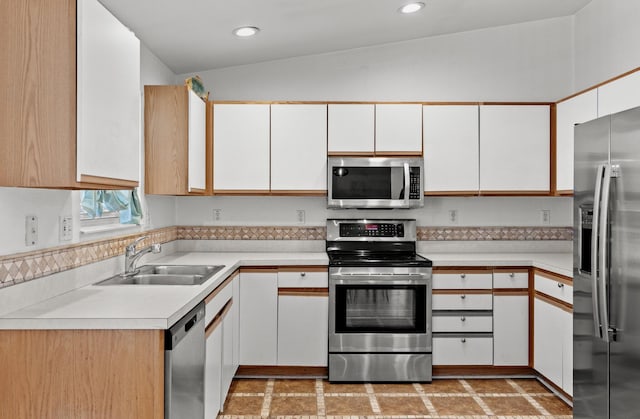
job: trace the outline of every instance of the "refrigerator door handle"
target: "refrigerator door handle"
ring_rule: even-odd
[[[600,232],[599,236],[601,241],[599,247],[600,283],[599,301],[602,337],[605,342],[610,342],[609,331],[608,306],[607,284],[608,282],[608,276],[609,234],[608,222],[610,202],[610,188],[612,172],[611,171],[611,165],[604,165],[601,206],[599,226]]]
[[[600,319],[600,312],[598,282],[599,240],[600,205],[601,201],[602,181],[604,169],[604,165],[598,165],[595,183],[593,205],[591,249],[591,256],[592,302],[593,310],[592,308],[594,327],[594,336],[601,338],[603,337]]]

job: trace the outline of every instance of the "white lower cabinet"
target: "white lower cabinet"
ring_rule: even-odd
[[[493,302],[494,328],[493,332],[494,340],[493,352],[494,356],[493,363],[497,366],[527,366],[529,363],[529,297],[526,290],[523,295],[506,295],[494,294]]]
[[[205,419],[215,419],[222,407],[223,400],[221,396],[222,380],[223,368],[222,364],[223,354],[223,331],[221,325],[211,325],[206,331],[205,378],[205,388],[204,407]]]
[[[433,365],[490,365],[494,362],[492,358],[493,352],[493,339],[491,335],[485,336],[470,336],[461,335],[457,336],[434,336],[433,341]]]
[[[327,339],[328,333],[328,295],[319,295],[311,293],[305,295],[301,293],[298,295],[281,294],[278,298],[278,365],[287,366],[327,366],[328,343]]]
[[[240,333],[239,364],[244,365],[251,365],[272,366],[277,364],[278,296],[278,274],[276,269],[267,269],[263,270],[241,270],[240,277]]]
[[[545,377],[568,393],[572,395],[572,314],[555,305],[536,297],[534,305],[534,368]]]

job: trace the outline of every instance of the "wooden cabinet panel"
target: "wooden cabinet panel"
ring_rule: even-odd
[[[0,334],[0,367],[5,377],[10,377],[11,385],[5,386],[0,394],[0,418],[5,419],[41,418],[45,419],[66,418],[79,418],[96,419],[107,418],[140,419],[164,419],[164,331],[160,330],[2,330]]]
[[[145,192],[149,194],[172,195],[186,195],[190,192],[204,193],[206,188],[207,142],[206,134],[202,135],[206,126],[206,104],[189,90],[185,85],[164,85],[162,86],[145,86]],[[190,115],[190,109],[197,108],[194,115]],[[195,140],[192,145],[191,136]],[[189,128],[197,126],[194,130]]]
[[[550,118],[549,105],[489,105],[480,107],[480,192],[536,192],[541,193],[548,192],[550,188]]]
[[[373,155],[374,151],[375,104],[328,104],[328,150],[329,154],[348,154],[353,153],[369,155]]]
[[[241,365],[277,365],[278,311],[277,278],[277,272],[275,270],[262,272],[240,272],[240,361]]]
[[[206,103],[197,95],[192,91],[188,89],[188,192],[203,192],[206,188]]]
[[[120,22],[96,0],[79,0],[78,6],[77,87],[77,181],[87,181],[93,177],[117,179],[138,182],[140,169],[140,49],[139,42],[133,33]]]
[[[376,153],[383,154],[397,154],[422,155],[422,105],[418,104],[375,104],[375,147]]]
[[[478,106],[458,106],[430,105],[423,107],[423,123],[425,174],[424,182],[425,192],[470,192],[477,193],[479,189],[479,135]]]
[[[527,366],[529,363],[529,297],[526,290],[523,295],[506,295],[494,294],[493,303],[494,325],[493,335],[494,337],[494,365],[507,366]]]
[[[556,186],[557,191],[573,192],[574,133],[574,125],[588,121],[596,118],[598,111],[598,97],[597,90],[594,89],[557,104],[556,111]]]
[[[640,71],[638,71],[600,86],[597,90],[598,96],[598,116],[603,116],[640,106]]]
[[[214,192],[237,191],[269,191],[270,169],[270,104],[214,104],[213,108],[214,174],[213,178],[214,186]]]
[[[299,104],[273,104],[271,108],[271,190],[284,192],[307,191],[322,194],[326,193],[327,127],[327,105]]]

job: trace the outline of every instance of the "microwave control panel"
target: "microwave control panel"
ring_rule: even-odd
[[[410,184],[409,199],[420,199],[422,193],[421,188],[421,178],[420,167],[410,167]]]

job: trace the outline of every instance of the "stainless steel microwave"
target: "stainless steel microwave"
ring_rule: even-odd
[[[415,208],[424,206],[423,183],[424,162],[422,158],[334,157],[329,157],[328,162],[328,176],[327,180],[328,190],[328,208]]]

